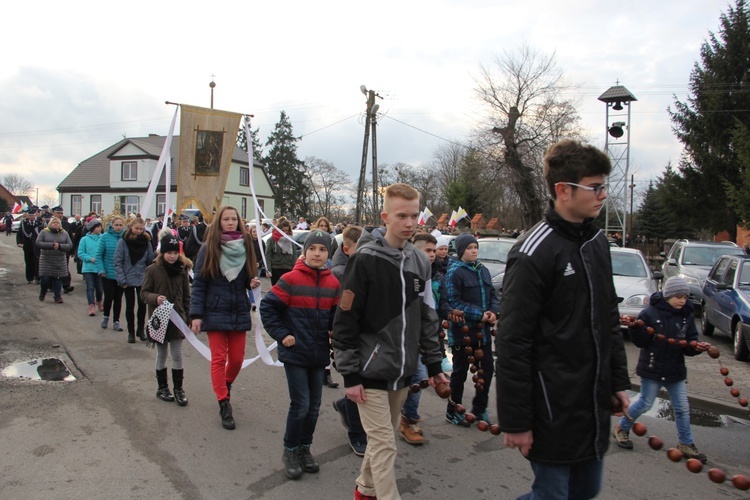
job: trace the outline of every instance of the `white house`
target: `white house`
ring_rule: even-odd
[[[152,134],[146,137],[124,139],[80,163],[57,187],[65,213],[69,215],[95,213],[106,215],[113,211],[118,203],[122,214],[138,213],[159,159],[166,137]],[[238,207],[243,218],[252,219],[254,215],[249,179],[249,165],[247,153],[239,148],[235,148],[223,198],[223,203]],[[274,191],[262,165],[255,164],[253,170],[253,181],[261,208],[268,214],[274,214]],[[170,204],[174,205],[177,191],[177,172],[179,161],[179,136],[174,136],[171,145],[172,168],[171,177]],[[157,189],[156,206],[148,213],[141,216],[154,218],[157,213],[166,213],[165,198],[165,174],[162,174]]]

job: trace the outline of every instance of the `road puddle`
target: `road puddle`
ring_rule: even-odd
[[[76,379],[68,369],[63,361],[57,358],[39,358],[33,360],[15,363],[7,367],[2,370],[2,376],[6,377],[21,378],[46,381],[75,381]]]
[[[726,427],[732,423],[737,423],[750,426],[750,421],[704,409],[691,405],[690,412],[690,421],[692,425],[704,427]],[[671,421],[675,420],[673,407],[670,400],[657,397],[651,409],[644,414],[652,417]],[[628,391],[632,403],[640,394],[636,392]]]

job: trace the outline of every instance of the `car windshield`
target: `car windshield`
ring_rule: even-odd
[[[611,256],[613,271],[613,275],[618,276],[623,276],[643,278],[648,277],[648,272],[644,262],[638,254],[611,252]]]
[[[713,266],[720,257],[724,255],[744,255],[743,250],[736,247],[724,246],[710,247],[686,246],[684,252],[682,260],[682,264],[686,265],[707,266]]]
[[[478,249],[478,259],[484,261],[493,261],[503,263],[507,263],[508,254],[510,250],[515,243],[515,240],[501,241],[489,241],[480,239]]]

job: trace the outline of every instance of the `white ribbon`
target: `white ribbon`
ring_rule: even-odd
[[[255,343],[259,354],[253,358],[245,359],[242,364],[241,368],[243,369],[260,359],[267,365],[272,366],[283,366],[283,363],[274,360],[269,352],[277,347],[277,343],[273,342],[270,346],[266,347],[262,334],[260,321],[255,321]],[[211,360],[210,348],[199,340],[188,326],[173,308],[170,315],[170,320],[184,335],[186,339],[206,360]],[[260,303],[260,287],[252,290],[256,305]]]

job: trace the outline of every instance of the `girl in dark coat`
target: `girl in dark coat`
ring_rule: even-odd
[[[174,309],[184,321],[187,321],[191,295],[188,274],[193,262],[179,253],[180,248],[178,238],[169,234],[160,241],[160,251],[153,264],[146,269],[143,285],[140,290],[140,299],[148,306],[149,318],[157,307],[167,301],[174,305]],[[183,387],[184,370],[182,360],[182,341],[185,335],[170,321],[167,327],[164,343],[156,343],[157,354],[156,361],[156,375],[158,386],[156,397],[169,402],[176,400],[178,405],[185,406],[188,402]],[[169,391],[166,365],[168,350],[171,351],[174,397]]]
[[[193,287],[190,306],[191,328],[198,335],[202,330],[207,332],[211,354],[211,378],[214,391],[219,402],[222,425],[225,429],[235,429],[230,402],[230,389],[241,368],[245,353],[246,331],[251,328],[251,305],[248,295],[250,289],[261,285],[256,275],[257,267],[250,236],[241,220],[236,208],[229,206],[221,206],[207,232],[204,244],[196,258]]]

